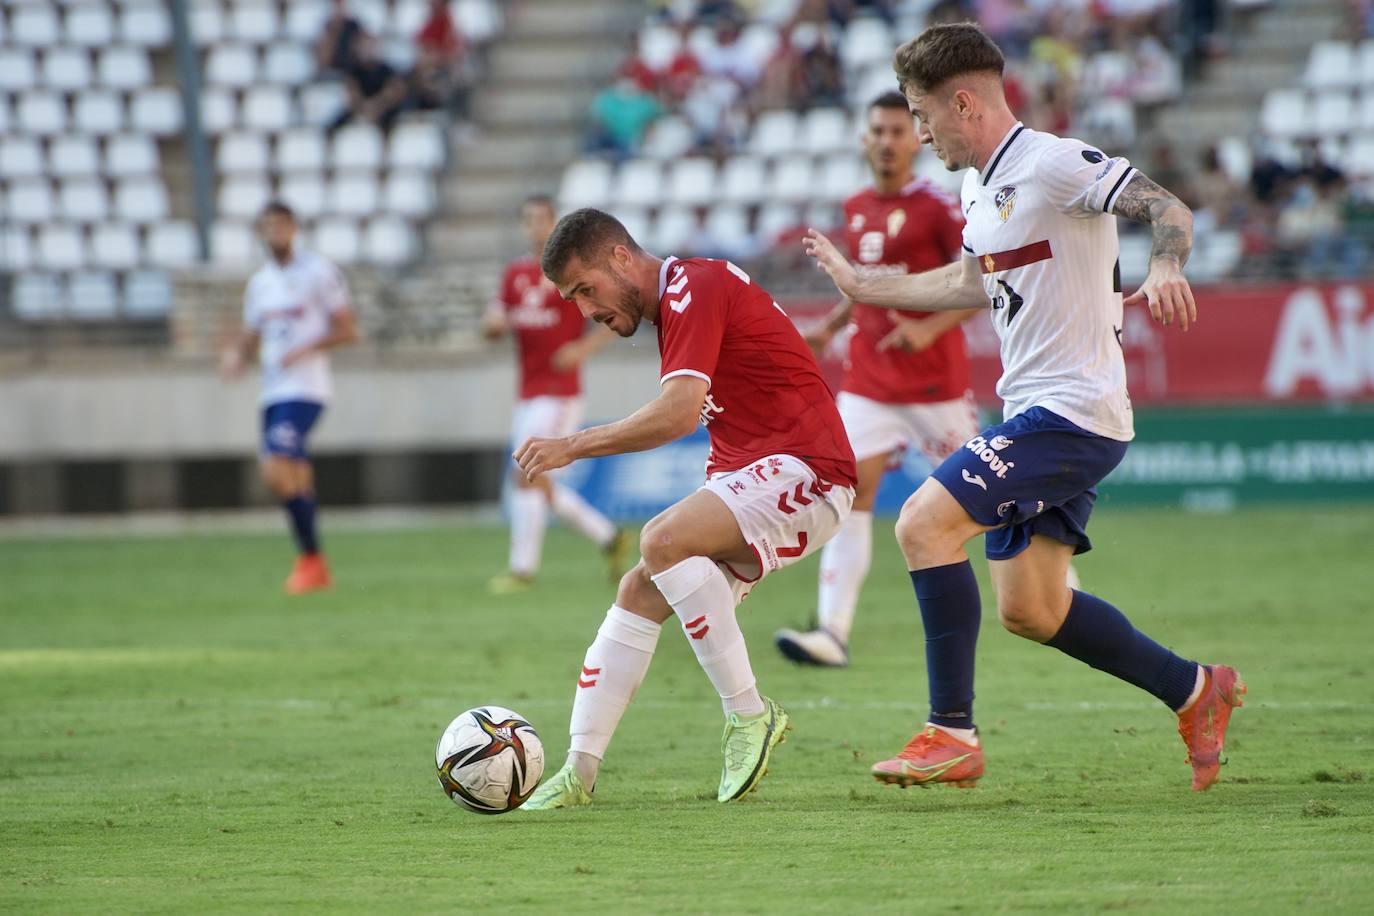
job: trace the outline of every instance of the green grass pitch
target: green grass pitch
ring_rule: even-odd
[[[1251,689],[1234,720],[1221,784],[1194,796],[1172,715],[1135,689],[1000,630],[988,604],[980,648],[978,709],[989,769],[977,791],[898,789],[871,782],[866,766],[898,749],[920,722],[925,688],[918,616],[895,544],[880,528],[848,671],[793,668],[770,645],[774,628],[806,621],[814,600],[815,560],[765,581],[740,611],[761,687],[791,710],[795,728],[756,795],[735,806],[715,802],[721,721],[717,699],[676,627],[666,627],[654,666],[609,751],[593,809],[485,818],[458,810],[436,787],[432,748],[445,723],[470,705],[505,703],[529,717],[544,738],[551,771],[563,760],[571,695],[583,652],[612,597],[593,549],[562,531],[551,532],[542,581],[525,595],[493,600],[481,586],[504,561],[505,531],[493,528],[359,531],[324,530],[339,585],[329,594],[289,600],[278,592],[289,559],[285,534],[0,541],[0,910],[58,912],[312,911],[665,913],[1094,911],[1217,912],[1366,911],[1374,905],[1374,520],[1369,506],[1262,510],[1207,516],[1105,507],[1093,524],[1098,549],[1080,561],[1085,586],[1120,605],[1141,628],[1185,654],[1237,665]]]

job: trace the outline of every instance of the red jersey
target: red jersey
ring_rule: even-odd
[[[915,179],[895,195],[882,195],[870,187],[846,199],[844,211],[850,254],[863,276],[917,273],[949,264],[961,251],[963,223],[957,200],[924,179]],[[855,302],[852,318],[855,332],[851,340],[841,389],[883,403],[928,403],[961,398],[971,385],[963,329],[956,327],[944,333],[926,350],[915,354],[894,347],[879,351],[876,345],[895,327],[888,309]],[[906,317],[927,318],[930,313],[905,312]]]
[[[658,337],[661,358],[661,382],[685,374],[706,380],[710,386],[701,414],[711,445],[707,475],[738,470],[770,454],[788,454],[803,460],[825,481],[852,487],[856,481],[855,459],[832,395],[808,346],[780,307],[737,266],[722,260],[668,258],[661,268]]]
[[[584,334],[585,320],[575,305],[562,297],[552,283],[545,279],[538,263],[532,259],[521,259],[507,266],[498,299],[513,330],[519,355],[520,371],[519,398],[523,400],[541,396],[575,396],[581,393],[580,370],[560,371],[552,366],[552,356],[563,345],[579,339]]]

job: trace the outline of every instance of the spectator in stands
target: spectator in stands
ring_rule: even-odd
[[[1245,206],[1245,191],[1224,169],[1217,146],[1208,147],[1202,154],[1199,173],[1192,182],[1195,200],[1194,208],[1195,226],[1207,224],[1220,228],[1227,228],[1237,225],[1243,217]]]
[[[697,148],[717,156],[725,155],[742,143],[748,127],[748,114],[745,95],[739,85],[728,77],[704,75],[693,83],[691,90],[680,108],[693,128]]]
[[[345,83],[348,95],[348,104],[327,127],[331,133],[355,117],[375,124],[385,131],[389,131],[407,101],[408,89],[405,81],[380,55],[376,38],[367,32],[359,32],[354,36],[352,60],[345,71]]]
[[[804,35],[794,33],[793,40],[808,45],[801,53],[802,97],[816,107],[843,105],[845,100],[843,71],[838,52],[828,29],[817,29]]]
[[[344,73],[352,62],[356,37],[363,31],[360,22],[349,14],[346,0],[333,0],[329,15],[324,24],[323,30],[315,43],[314,54],[318,70],[323,73],[333,72]]]
[[[634,79],[622,76],[595,96],[591,105],[591,124],[588,147],[591,151],[605,151],[620,157],[632,156],[637,152],[648,127],[662,112],[662,107],[655,97],[638,86]]]
[[[739,22],[731,18],[725,18],[717,22],[714,32],[715,42],[703,52],[701,62],[702,70],[709,75],[731,79],[747,90],[757,84],[763,68],[764,61],[759,60],[756,54],[741,38],[742,30]]]
[[[468,82],[464,77],[465,40],[452,16],[446,0],[430,0],[428,17],[414,37],[416,60],[410,75],[410,103],[412,107],[424,110],[439,110],[452,108],[462,115],[467,111]]]
[[[681,103],[687,96],[696,80],[702,75],[702,66],[690,46],[689,40],[692,29],[690,23],[681,26],[681,43],[673,58],[660,75],[663,95],[671,103]]]

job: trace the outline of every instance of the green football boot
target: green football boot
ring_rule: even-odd
[[[785,740],[785,733],[790,727],[788,714],[774,701],[764,696],[765,710],[756,716],[743,717],[736,713],[729,714],[722,740],[724,763],[717,799],[723,802],[738,800],[752,791],[767,772],[773,748]]]
[[[590,806],[593,800],[592,795],[584,786],[571,763],[567,763],[556,773],[544,781],[519,810],[538,811],[562,808]]]

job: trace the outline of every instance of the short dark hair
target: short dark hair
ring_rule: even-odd
[[[889,90],[880,94],[869,103],[867,110],[877,109],[897,109],[909,114],[909,108],[907,100],[901,92],[894,90]]]
[[[259,216],[260,219],[270,215],[276,215],[283,216],[289,219],[293,222],[296,222],[296,217],[292,208],[285,203],[279,200],[271,200],[263,206]]]
[[[556,283],[573,256],[587,263],[595,263],[606,257],[616,245],[623,245],[636,252],[642,250],[618,219],[608,213],[592,208],[581,208],[561,218],[546,241],[541,260],[541,268],[545,276]]]
[[[914,38],[900,46],[894,54],[893,67],[902,91],[910,86],[923,93],[932,92],[951,78],[975,72],[991,72],[1000,78],[1006,62],[996,43],[975,23],[937,24],[927,28]]]

